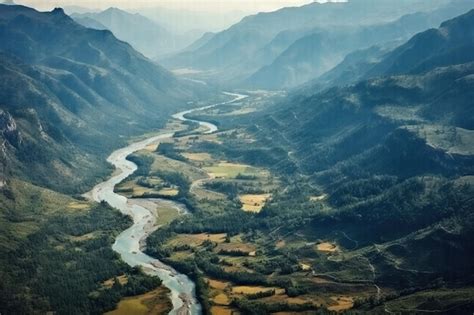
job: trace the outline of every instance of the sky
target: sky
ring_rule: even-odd
[[[123,9],[130,10],[148,7],[163,7],[175,9],[184,9],[194,11],[201,11],[213,13],[224,12],[239,11],[248,13],[252,13],[273,11],[283,7],[294,6],[300,6],[314,1],[312,0],[15,0],[16,3],[34,7],[41,10],[49,10],[55,7],[71,6],[71,5],[97,9],[105,9],[109,7],[117,7]],[[328,0],[318,0],[318,2],[325,2]]]

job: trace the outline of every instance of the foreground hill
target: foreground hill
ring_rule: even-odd
[[[193,87],[188,83],[180,82],[167,71],[149,61],[127,44],[116,39],[110,31],[88,29],[76,23],[59,9],[44,14],[26,7],[0,5],[0,86],[0,98],[2,106],[2,127],[7,167],[14,174],[62,191],[80,190],[80,185],[87,176],[83,171],[89,168],[91,172],[104,167],[103,156],[122,142],[123,138],[161,125],[168,115],[194,96]]]

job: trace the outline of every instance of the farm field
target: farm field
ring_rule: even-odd
[[[165,288],[160,288],[141,295],[130,297],[125,298],[120,301],[116,309],[112,311],[105,313],[107,315],[127,315],[132,314],[136,315],[157,314],[167,314],[171,309],[171,303],[167,300],[168,290]]]

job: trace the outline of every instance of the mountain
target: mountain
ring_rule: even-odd
[[[162,25],[173,33],[178,34],[185,34],[191,32],[195,32],[200,35],[195,37],[195,40],[207,32],[216,32],[221,31],[238,22],[245,16],[248,15],[244,12],[238,11],[233,11],[215,10],[212,12],[198,10],[175,9],[167,7],[153,6],[141,9],[137,9],[136,12]]]
[[[319,273],[342,277],[352,268],[347,266],[360,259],[369,260],[374,279],[380,287],[393,287],[409,297],[414,292],[428,288],[439,290],[444,286],[471,286],[474,261],[467,253],[472,250],[473,222],[474,158],[474,109],[472,105],[474,94],[474,63],[472,57],[474,10],[441,24],[440,28],[419,33],[397,48],[383,53],[377,48],[352,56],[353,60],[376,56],[374,69],[383,69],[383,75],[344,86],[293,94],[257,113],[253,113],[251,126],[246,129],[258,139],[259,147],[264,143],[276,151],[290,152],[287,158],[268,166],[281,174],[304,174],[299,179],[298,191],[304,191],[304,178],[310,178],[311,188],[325,193],[328,207],[312,216],[309,223],[303,223],[295,229],[300,233],[319,239],[336,238],[347,250],[343,256],[333,257],[329,265],[320,267]],[[276,204],[269,206],[261,216],[274,219],[273,214],[285,211]],[[369,313],[377,302],[361,301]],[[257,150],[257,146],[246,145],[248,151]],[[236,125],[242,124],[246,119],[240,118]],[[398,299],[397,295],[386,299]]]
[[[300,7],[285,8],[274,12],[258,14],[246,17],[228,29],[218,33],[204,45],[193,51],[186,51],[161,60],[163,65],[169,68],[194,68],[200,70],[216,72],[220,80],[230,80],[243,79],[255,72],[260,68],[273,62],[277,56],[298,39],[308,34],[308,30],[314,29],[324,31],[345,27],[346,29],[384,23],[394,20],[407,13],[431,10],[443,5],[449,1],[438,1],[434,4],[428,5],[426,1],[409,1],[396,2],[390,1],[354,0],[347,3],[313,3]],[[255,59],[254,56],[264,56],[264,51],[274,39],[281,45],[274,51],[274,55]],[[280,34],[278,33],[291,31],[291,33]],[[321,59],[326,59],[329,57],[324,55]],[[366,9],[371,6],[371,10]]]
[[[184,48],[181,52],[188,51],[192,51],[197,49],[201,47],[207,43],[215,34],[216,33],[211,32],[207,32],[205,33],[195,41],[193,42],[188,46]]]
[[[420,33],[407,42],[401,45],[394,42],[374,46],[348,54],[340,64],[317,78],[306,83],[298,89],[295,93],[310,93],[334,86],[340,86],[354,83],[360,80],[387,75],[405,73],[421,73],[432,69],[437,66],[448,65],[454,63],[463,63],[473,61],[473,55],[469,53],[472,43],[472,37],[465,30],[473,27],[469,25],[450,25],[450,21],[446,21],[437,29],[431,29]],[[471,11],[462,16],[467,24]],[[464,23],[455,19],[459,23]]]
[[[134,48],[150,58],[154,58],[180,49],[186,46],[193,39],[188,39],[184,36],[172,33],[159,24],[137,13],[133,14],[116,8],[110,8],[101,12],[91,12],[79,14],[75,13],[70,16],[83,26],[99,29],[105,28],[113,32],[116,37],[131,44]]]
[[[78,23],[88,28],[90,28],[100,30],[107,30],[108,28],[104,25],[98,21],[92,18],[86,16],[84,17],[76,17],[75,20]]]
[[[474,40],[474,9],[469,12],[461,16],[442,23],[438,29],[431,29],[414,37],[409,41],[392,52],[380,63],[367,73],[367,77],[371,77],[381,75],[390,75],[404,73],[420,73],[436,67],[457,63],[466,63],[474,60],[473,48]]]
[[[42,13],[26,7],[0,5],[0,86],[0,99],[2,104],[4,152],[8,170],[12,176],[18,176],[34,183],[64,192],[79,191],[96,179],[90,176],[95,171],[102,175],[107,169],[104,158],[112,149],[123,143],[123,138],[162,126],[167,116],[197,95],[191,82],[181,82],[164,69],[148,60],[126,43],[116,39],[110,31],[88,29],[76,23],[60,9]]]
[[[342,62],[315,79],[311,80],[296,88],[295,89],[294,93],[305,94],[313,94],[317,91],[321,91],[330,87],[347,85],[362,80],[368,71],[382,60],[385,55],[390,52],[396,47],[400,45],[399,41],[372,46],[368,48],[354,51],[345,56]]]

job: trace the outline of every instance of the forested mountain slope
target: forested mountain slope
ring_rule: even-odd
[[[78,190],[85,177],[84,169],[96,170],[104,167],[103,156],[121,142],[121,138],[160,126],[169,114],[194,97],[197,90],[189,83],[179,81],[168,72],[144,57],[127,44],[116,39],[110,31],[88,29],[76,23],[59,9],[44,14],[26,7],[0,5],[0,49],[2,56],[0,60],[0,98],[5,122],[1,128],[16,136],[4,136],[4,151],[9,171],[40,184],[64,191]]]
[[[356,311],[372,313],[391,309],[400,310],[431,309],[429,304],[433,299],[440,303],[436,310],[452,308],[459,312],[472,309],[474,301],[460,292],[472,290],[474,263],[471,254],[473,236],[474,147],[473,74],[472,50],[466,48],[473,44],[471,24],[474,18],[472,11],[443,23],[440,28],[417,34],[405,44],[382,54],[375,53],[374,69],[390,63],[400,70],[357,81],[364,75],[357,71],[353,84],[325,89],[307,87],[303,93],[295,92],[266,106],[263,110],[234,117],[221,117],[220,123],[225,128],[243,128],[258,140],[253,142],[233,138],[231,144],[205,146],[239,161],[268,167],[285,181],[285,191],[276,192],[258,215],[252,218],[240,217],[240,229],[265,231],[285,249],[279,254],[313,261],[313,282],[296,288],[305,294],[324,285],[314,279],[321,277],[326,281],[360,283],[375,283],[378,294],[356,302]],[[175,231],[235,231],[224,224],[232,221],[233,213],[198,221],[176,224]],[[314,254],[312,244],[331,241],[343,248],[340,252],[320,257]],[[451,290],[453,296],[429,297],[444,294],[445,287]],[[210,114],[200,118],[219,119]],[[270,252],[280,250],[277,244]]]

